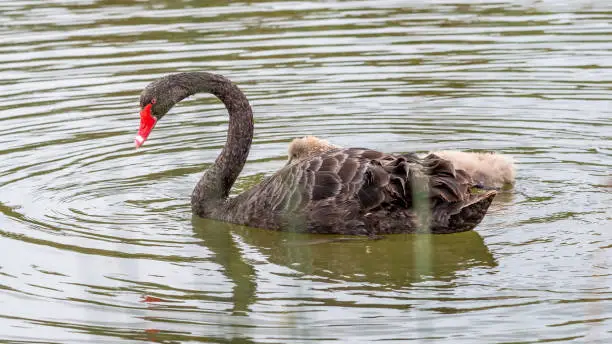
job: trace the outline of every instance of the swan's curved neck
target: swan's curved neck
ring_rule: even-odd
[[[219,75],[207,73],[185,73],[181,79],[181,84],[174,96],[177,101],[195,93],[204,92],[212,93],[223,102],[229,114],[229,125],[226,143],[213,166],[206,170],[193,191],[191,201],[193,212],[200,216],[211,216],[222,204],[227,199],[230,190],[246,162],[253,136],[253,121],[252,110],[246,97],[239,88],[227,79]]]

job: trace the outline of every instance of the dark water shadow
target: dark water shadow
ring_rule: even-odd
[[[220,265],[226,277],[234,283],[233,294],[233,315],[247,314],[249,306],[257,299],[257,275],[249,254],[255,251],[260,260],[262,256],[270,263],[286,267],[293,271],[288,277],[307,279],[323,283],[328,282],[337,286],[339,282],[358,282],[363,288],[384,290],[406,288],[420,282],[437,281],[446,283],[449,288],[460,273],[476,267],[491,268],[498,265],[482,238],[476,231],[445,235],[391,235],[379,240],[355,237],[278,232],[223,223],[194,217],[192,221],[196,238],[202,239],[202,245],[211,250],[215,256],[212,260]]]

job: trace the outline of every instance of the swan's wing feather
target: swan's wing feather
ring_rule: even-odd
[[[354,149],[344,149],[323,153],[287,166],[270,178],[270,184],[275,185],[266,189],[281,191],[269,196],[276,200],[274,210],[281,212],[302,212],[312,208],[313,204],[326,200],[330,203],[337,203],[351,198],[357,193],[362,182],[366,161],[359,158]]]
[[[396,221],[413,221],[413,204],[420,194],[425,196],[432,210],[431,219],[437,224],[449,223],[452,215],[458,213],[467,204],[474,201],[470,194],[471,179],[464,171],[454,169],[452,163],[437,156],[430,155],[422,159],[413,154],[393,155],[360,148],[336,149],[287,165],[250,192],[250,200],[241,204],[249,204],[254,217],[262,218],[261,213],[273,214],[264,225],[270,229],[272,221],[277,228],[292,226],[309,226],[296,229],[314,232],[316,227],[327,233],[348,233],[347,226],[355,227],[355,234],[366,227],[362,219],[374,213],[372,221],[378,221],[375,226],[381,227],[380,222],[391,221],[384,217],[394,216]],[[395,230],[397,224],[391,224],[388,231]]]

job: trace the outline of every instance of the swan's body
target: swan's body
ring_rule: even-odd
[[[486,188],[500,188],[507,184],[514,184],[515,172],[515,168],[512,158],[501,154],[466,152],[448,150],[429,152],[452,163],[454,168],[465,171],[472,179],[475,185]],[[306,137],[294,139],[290,144],[288,150],[289,162],[296,161],[322,153],[339,147],[330,143],[326,140],[313,136],[304,136]]]
[[[462,171],[456,170],[450,162],[435,156],[420,158],[415,155],[393,155],[360,148],[336,148],[288,164],[256,186],[234,198],[228,198],[229,192],[247,158],[253,134],[253,122],[251,108],[244,94],[233,83],[221,76],[208,73],[180,73],[158,79],[146,87],[141,96],[141,127],[135,143],[140,146],[147,138],[154,125],[179,101],[198,92],[211,92],[224,102],[230,117],[227,141],[216,161],[204,174],[194,189],[191,201],[193,213],[199,216],[240,224],[277,230],[286,230],[307,232],[368,235],[415,232],[419,229],[436,233],[447,233],[471,230],[482,220],[496,192],[491,190],[483,194],[473,194],[471,189],[473,185],[469,176]]]

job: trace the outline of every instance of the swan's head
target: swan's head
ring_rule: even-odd
[[[221,84],[225,80],[220,76],[213,75],[208,73],[178,73],[165,76],[154,81],[144,88],[140,97],[140,115],[141,119],[139,132],[135,139],[136,146],[140,147],[148,137],[156,123],[178,102],[206,86]]]
[[[141,119],[138,134],[135,139],[136,147],[140,147],[148,137],[156,123],[182,98],[176,97],[180,93],[186,93],[180,86],[180,74],[174,74],[156,80],[145,87],[140,96],[140,117]]]
[[[329,143],[327,140],[326,140],[313,136],[304,136],[306,137],[294,139],[290,144],[288,150],[288,163],[301,160],[308,157],[328,151],[339,147]]]

